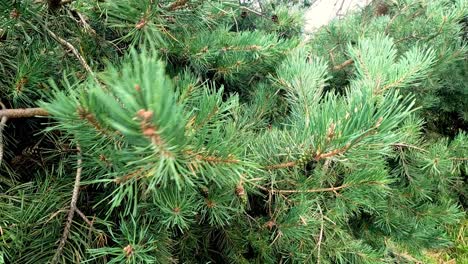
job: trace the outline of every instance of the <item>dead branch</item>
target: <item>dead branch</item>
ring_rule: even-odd
[[[53,264],[57,264],[62,253],[69,234],[73,219],[75,211],[78,211],[76,206],[78,198],[82,169],[82,159],[81,150],[79,145],[77,145],[78,156],[77,165],[77,170],[71,199],[70,206],[65,227],[56,252],[51,262]]]
[[[272,190],[272,192],[277,193],[289,194],[296,193],[310,193],[321,192],[334,191],[347,188],[351,186],[349,185],[345,184],[337,187],[323,188],[314,189],[302,190]]]
[[[325,153],[316,153],[313,158],[313,160],[318,161],[324,159],[333,157],[337,155],[341,155],[345,153],[354,145],[360,142],[365,137],[374,132],[372,131],[374,131],[379,128],[383,119],[379,118],[375,125],[368,131],[360,136],[352,142],[347,143],[344,147],[338,148]],[[297,161],[291,161],[289,162],[283,163],[266,166],[262,167],[265,169],[279,169],[293,167],[297,165]]]
[[[63,46],[70,50],[78,60],[85,70],[94,78],[97,83],[99,83],[94,74],[94,73],[91,68],[83,57],[75,47],[70,43],[64,39],[56,35],[56,34],[46,27],[45,29],[52,38],[53,38]]]
[[[340,70],[348,66],[353,64],[355,62],[351,59],[349,59],[347,60],[342,63],[338,65],[333,66],[332,70],[336,71]]]
[[[49,114],[45,109],[41,108],[20,108],[18,109],[4,109],[0,110],[0,117],[5,117],[9,119],[20,118],[25,118],[39,116],[48,116]]]

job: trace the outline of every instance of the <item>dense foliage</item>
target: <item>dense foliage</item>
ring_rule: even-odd
[[[468,6],[464,0],[409,0],[377,1],[361,12],[331,23],[304,41],[302,9],[310,1],[264,1],[260,4],[225,0],[46,1],[20,0],[0,2],[0,93],[4,109],[35,108],[41,117],[16,118],[2,115],[0,173],[0,263],[425,263],[436,250],[449,249],[462,261],[468,260],[468,247],[456,232],[466,227],[468,152],[467,24]]]

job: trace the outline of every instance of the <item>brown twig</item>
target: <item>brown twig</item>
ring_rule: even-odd
[[[335,192],[338,190],[340,190],[356,186],[359,184],[378,185],[382,185],[383,183],[375,181],[370,181],[366,182],[362,182],[354,184],[344,184],[340,186],[335,187],[323,188],[312,189],[300,190],[296,189],[292,190],[272,189],[271,190],[265,187],[254,184],[254,186],[255,186],[260,189],[265,191],[274,193],[279,194],[288,194],[303,193],[307,193],[328,192]]]
[[[100,124],[94,115],[89,111],[85,108],[81,106],[78,106],[77,111],[77,113],[79,117],[81,120],[85,120],[92,126],[93,126],[96,131],[104,135],[108,135],[109,134]]]
[[[289,168],[292,167],[296,166],[296,162],[295,161],[291,161],[289,162],[277,164],[267,166],[263,167],[268,170],[275,169]]]
[[[114,181],[117,184],[121,184],[126,182],[132,179],[136,179],[137,180],[143,177],[144,177],[145,168],[140,168],[127,174],[119,178],[115,178]]]
[[[95,30],[90,26],[86,20],[86,19],[81,13],[76,10],[71,10],[73,11],[68,11],[68,12],[72,18],[73,16],[74,18],[74,14],[79,17],[79,21],[77,21],[78,24],[82,24],[80,25],[83,26],[85,32],[89,33],[94,36],[97,36],[97,34]]]
[[[77,208],[75,208],[75,212],[91,227],[93,226],[93,224],[86,216],[82,211]]]
[[[21,108],[19,109],[4,109],[0,110],[0,117],[5,117],[9,119],[20,118],[25,118],[39,116],[48,116],[49,114],[45,109],[41,108]]]
[[[251,9],[245,6],[240,6],[240,8],[244,10],[252,13],[258,16],[262,17],[267,18],[265,15],[257,11]]]
[[[350,148],[358,143],[362,140],[367,136],[374,133],[375,130],[379,128],[384,118],[380,117],[372,128],[351,142],[349,142],[344,146],[340,148],[332,150],[328,152],[324,153],[317,152],[314,156],[313,158],[316,162],[322,159],[328,158],[346,153]],[[265,166],[262,168],[267,169],[277,169],[288,168],[296,166],[298,164],[297,161],[292,161],[288,162]]]
[[[46,225],[48,223],[60,214],[64,212],[65,212],[69,211],[65,209],[60,209],[58,210],[50,215],[50,216],[45,222]]]
[[[45,29],[52,38],[53,38],[63,46],[69,49],[74,55],[78,60],[85,70],[94,78],[97,83],[99,83],[94,74],[94,73],[91,68],[83,57],[75,47],[70,43],[64,39],[56,35],[56,34],[46,27]]]
[[[351,146],[350,142],[343,147],[338,149],[335,149],[331,151],[324,153],[317,154],[314,158],[314,160],[318,161],[319,160],[335,156],[339,154],[342,154],[346,152]]]
[[[333,70],[336,71],[340,70],[348,66],[353,64],[355,62],[351,59],[349,59],[347,60],[342,63],[338,65],[333,66]]]
[[[5,116],[1,116],[0,125],[0,165],[1,165],[3,158],[4,151],[3,136],[3,130],[8,119],[9,118]],[[4,104],[0,102],[0,107],[1,105],[2,109],[5,109],[5,105]]]
[[[75,211],[78,211],[76,206],[78,198],[82,169],[82,163],[81,150],[79,145],[77,145],[77,153],[78,157],[77,164],[77,169],[75,179],[70,206],[65,227],[56,252],[51,262],[53,264],[58,263],[60,257],[63,251],[66,241],[67,241]]]
[[[316,161],[326,158],[332,157],[336,155],[341,154],[347,151],[351,146],[351,144],[347,144],[347,145],[341,148],[330,151],[329,152],[316,154],[313,159]],[[267,166],[263,167],[268,170],[275,169],[280,169],[293,167],[297,165],[297,161],[291,161],[289,162],[288,162],[277,164]]]
[[[394,143],[393,146],[398,147],[410,148],[418,150],[424,152],[428,152],[428,151],[422,148],[412,145],[404,143]]]
[[[178,0],[174,2],[168,7],[169,12],[170,11],[174,11],[178,9],[182,9],[181,8],[188,3],[188,0]]]
[[[152,123],[153,111],[149,110],[141,109],[137,112],[137,116],[140,121],[140,125],[141,129],[143,135],[149,139],[153,145],[157,147],[163,156],[168,157],[172,157],[173,155],[171,151],[169,151],[164,140],[161,136],[158,127]]]
[[[335,191],[343,189],[350,187],[350,185],[345,184],[337,187],[323,188],[314,189],[302,190],[272,190],[272,192],[277,193],[289,194],[296,193],[313,193],[320,192]]]

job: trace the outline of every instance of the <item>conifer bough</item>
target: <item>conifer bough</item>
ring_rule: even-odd
[[[259,6],[227,0],[219,1],[46,1],[27,0],[0,4],[0,91],[3,101],[10,109],[1,109],[0,194],[0,263],[339,263],[343,264],[408,263],[431,263],[432,250],[443,250],[448,258],[463,260],[463,241],[453,235],[466,218],[466,173],[468,169],[468,136],[466,132],[466,64],[467,45],[463,35],[468,8],[465,1],[381,1],[318,30],[309,41],[302,38],[304,2],[278,1],[262,2]]]

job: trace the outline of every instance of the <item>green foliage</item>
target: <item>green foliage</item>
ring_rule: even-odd
[[[467,26],[463,21],[468,14],[466,1],[455,0],[451,1],[422,1],[376,1],[375,5],[371,5],[361,14],[355,14],[338,21],[333,21],[330,25],[316,33],[309,45],[313,54],[319,56],[329,58],[331,63],[338,64],[350,57],[347,48],[348,44],[355,45],[357,40],[365,36],[374,36],[378,32],[382,32],[393,38],[398,51],[397,55],[392,53],[392,58],[404,56],[403,53],[413,49],[431,49],[435,56],[425,79],[417,83],[410,83],[405,90],[416,95],[426,120],[428,128],[441,134],[453,136],[467,125],[466,113],[468,112],[467,106],[468,90],[466,83],[466,39],[462,35]],[[333,73],[336,80],[331,81],[331,88],[339,92],[344,88],[341,84],[343,78],[353,73],[351,68]],[[416,60],[424,58],[407,57],[408,63],[415,63],[413,67],[419,67]],[[382,2],[386,4],[378,4]]]
[[[463,37],[461,20],[467,15],[465,1],[389,1],[387,13],[377,12],[377,5],[327,26],[306,43],[301,42],[302,10],[286,1],[265,1],[258,10],[250,2],[240,4],[235,1],[118,1],[96,2],[78,0],[53,9],[42,3],[27,1],[0,4],[0,73],[0,93],[7,107],[43,107],[50,115],[49,119],[10,122],[6,130],[6,153],[0,169],[0,263],[48,263],[56,254],[71,200],[78,157],[82,159],[81,181],[77,206],[59,263],[417,263],[428,258],[427,252],[449,249],[448,254],[466,255],[463,242],[454,231],[465,220],[468,135],[461,119],[465,116],[466,41]],[[433,127],[439,119],[452,126],[445,129]],[[63,45],[63,40],[75,47],[78,55]],[[89,64],[92,72],[84,71],[83,60]],[[349,59],[345,66],[336,66]]]

